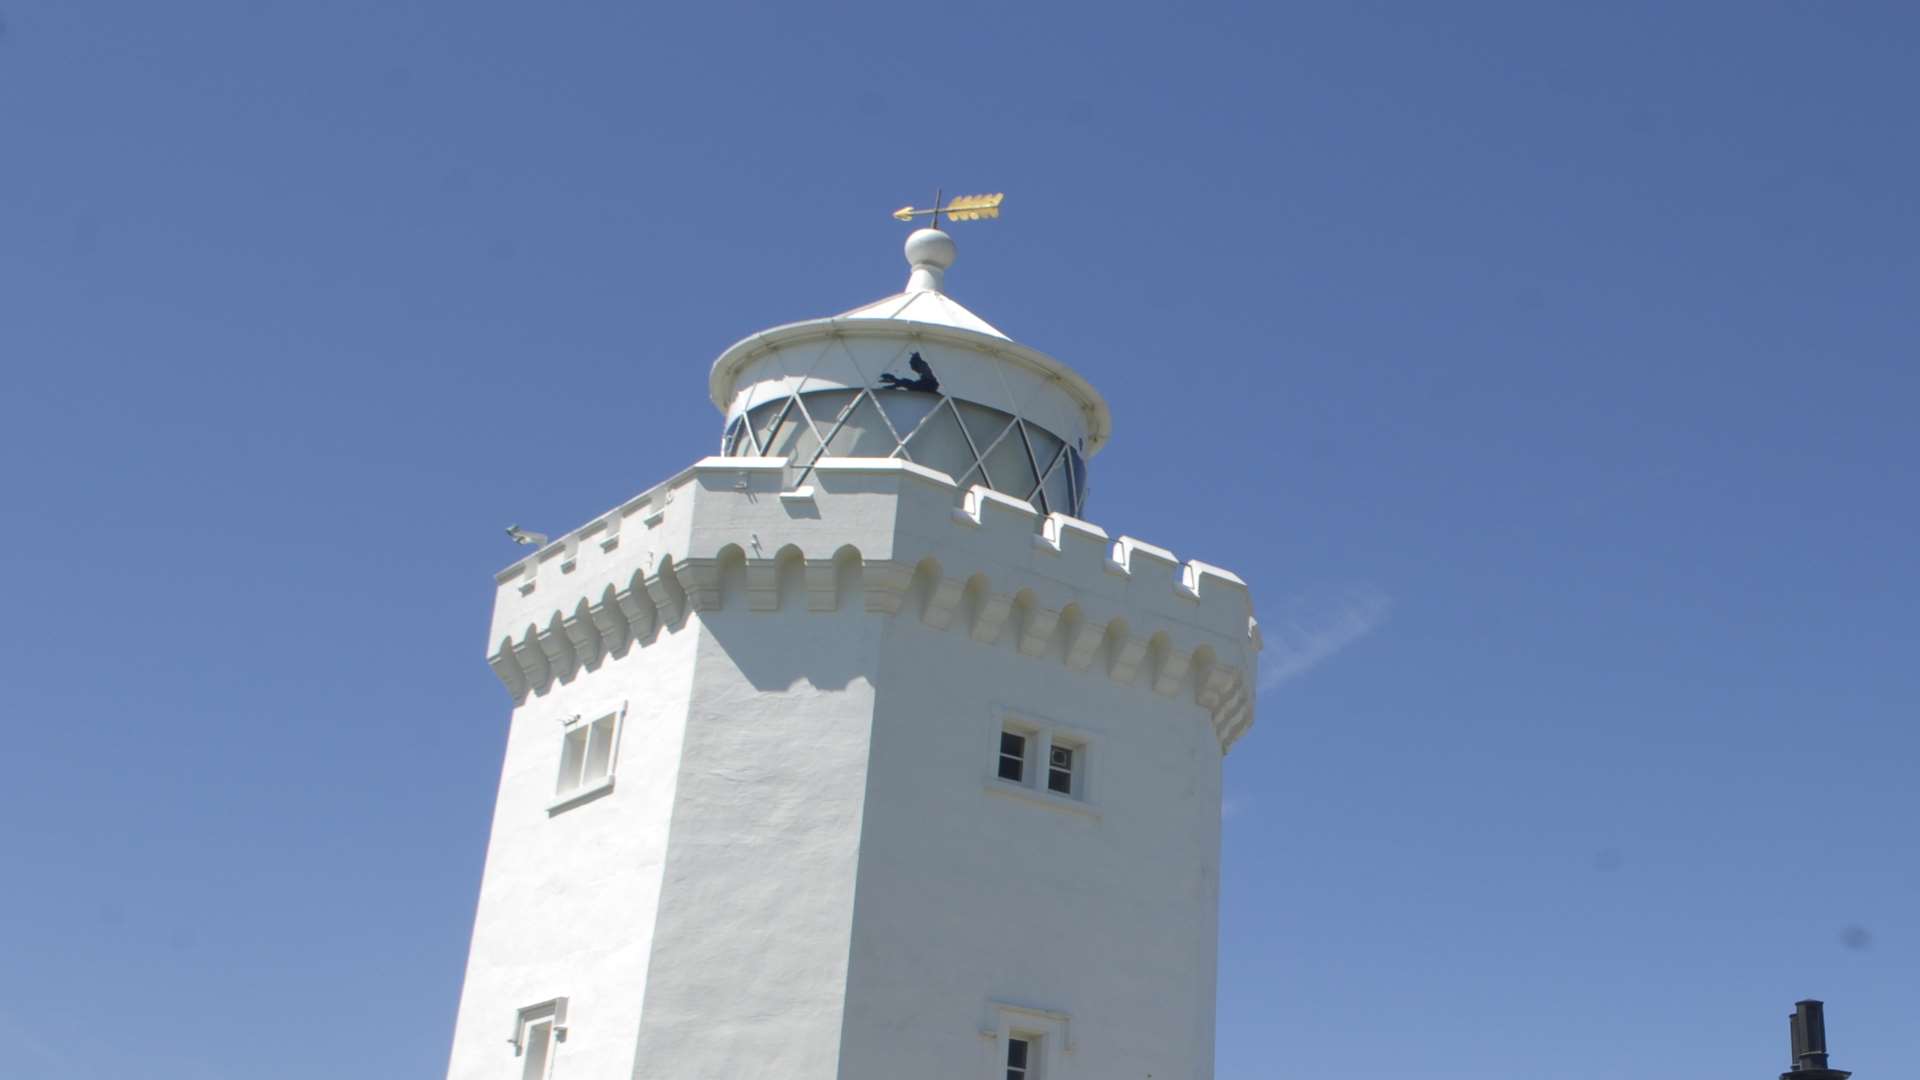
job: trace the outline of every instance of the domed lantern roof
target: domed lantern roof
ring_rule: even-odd
[[[978,484],[1032,502],[1039,510],[1081,515],[1087,492],[1086,462],[1108,439],[1112,423],[1107,404],[1088,382],[1060,361],[1015,341],[944,293],[945,275],[957,256],[952,237],[937,228],[922,228],[908,236],[905,249],[911,273],[903,291],[835,316],[788,324],[759,332],[732,345],[715,361],[710,376],[711,399],[726,417],[723,454],[788,459],[797,485],[821,457],[882,457],[908,460],[950,475],[963,489]]]

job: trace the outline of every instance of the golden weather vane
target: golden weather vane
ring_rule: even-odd
[[[941,201],[942,193],[937,189],[935,200],[930,208],[916,208],[910,205],[894,211],[892,216],[898,220],[907,222],[918,216],[929,216],[931,226],[938,228],[941,215],[945,215],[949,221],[966,221],[998,218],[1004,197],[1004,193],[970,195],[956,197],[942,206]]]

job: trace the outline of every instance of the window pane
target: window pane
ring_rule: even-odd
[[[1069,447],[1067,451],[1075,505],[1073,513],[1077,516],[1083,516],[1088,493],[1087,482],[1087,472],[1083,459],[1075,448]]]
[[[556,792],[563,793],[574,790],[580,785],[582,768],[586,756],[588,731],[583,728],[577,728],[567,733],[563,741],[563,750]]]
[[[1068,747],[1056,745],[1050,748],[1048,786],[1051,791],[1063,794],[1072,794],[1073,764],[1073,750]]]
[[[998,763],[998,776],[1002,779],[1020,783],[1025,783],[1025,761],[1026,737],[1016,733],[1003,731],[1001,735]]]
[[[907,455],[916,463],[947,474],[957,482],[962,480],[974,464],[974,457],[966,443],[959,424],[950,407],[941,407],[925,421],[907,443]]]
[[[830,456],[884,458],[891,456],[898,445],[871,397],[863,395],[859,398],[839,431],[830,437],[828,452]]]
[[[1028,1064],[1028,1055],[1029,1045],[1026,1039],[1010,1038],[1008,1045],[1008,1059],[1007,1063],[1010,1070],[1017,1069],[1024,1071]]]
[[[755,410],[765,409],[769,412],[768,423],[772,426],[762,435],[763,456],[776,457],[787,457],[793,453],[797,441],[806,431],[806,423],[797,405],[788,406],[783,400]]]
[[[551,1022],[542,1022],[527,1026],[524,1038],[522,1080],[545,1080],[552,1032]]]
[[[875,391],[875,397],[900,438],[905,439],[911,436],[916,428],[942,400],[938,395],[924,392],[897,390]]]
[[[582,782],[589,783],[597,781],[608,775],[610,768],[615,718],[609,715],[592,724]]]
[[[993,489],[1023,500],[1031,499],[1038,482],[1025,444],[1017,427],[1006,433],[1005,437],[991,450],[982,445],[986,468],[990,475]]]
[[[1064,446],[1062,441],[1038,426],[1028,422],[1024,426],[1037,463],[1043,471],[1051,466]]]
[[[827,437],[843,413],[849,410],[859,392],[854,390],[815,390],[801,395],[799,404],[805,408],[821,438]]]
[[[993,444],[1013,421],[1012,415],[986,406],[955,399],[955,405],[977,450],[982,453],[986,453],[989,445]]]
[[[1041,481],[1048,511],[1077,515],[1069,481],[1070,466],[1063,452],[1054,459],[1050,473]]]
[[[757,443],[761,446],[768,446],[776,433],[774,429],[775,422],[780,419],[782,412],[787,409],[789,398],[782,397],[760,404],[749,411],[748,418]]]
[[[791,458],[795,466],[810,466],[818,455],[819,443],[797,405],[781,426],[766,456]]]

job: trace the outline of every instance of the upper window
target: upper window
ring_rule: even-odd
[[[1062,795],[1073,795],[1075,790],[1075,747],[1055,742],[1049,749],[1048,775],[1047,784],[1049,790]]]
[[[1010,730],[1002,730],[1000,738],[1000,748],[998,764],[998,778],[1018,783],[1024,783],[1026,776],[1026,760],[1028,739],[1026,735]]]
[[[548,809],[551,814],[611,790],[622,711],[615,711],[588,722],[577,717],[567,720],[562,742],[555,792],[556,800]]]
[[[1040,727],[1009,718],[1003,721],[997,733],[998,740],[993,777],[1003,787],[1014,785],[1040,796],[1084,801],[1087,790],[1088,740],[1082,735],[1053,727]]]
[[[567,794],[605,779],[611,771],[616,715],[610,714],[587,724],[575,724],[565,736],[556,794]]]

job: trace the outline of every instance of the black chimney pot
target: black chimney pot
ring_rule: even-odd
[[[1851,1074],[1845,1071],[1829,1068],[1824,1021],[1824,1004],[1816,1000],[1804,1000],[1796,1003],[1796,1011],[1789,1016],[1791,1047],[1791,1069],[1781,1075],[1781,1080],[1846,1080]]]

